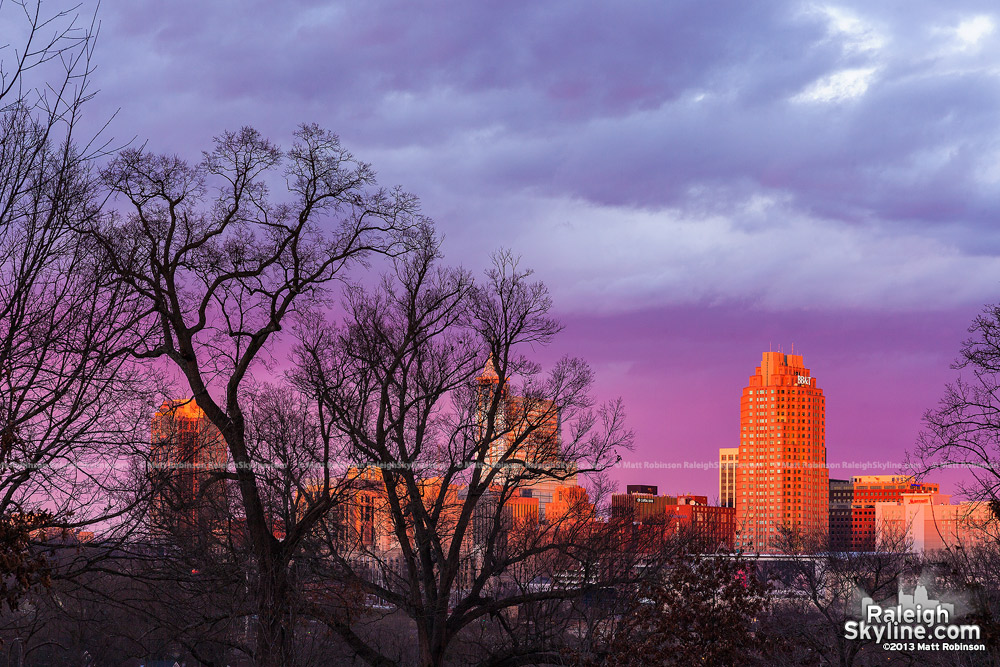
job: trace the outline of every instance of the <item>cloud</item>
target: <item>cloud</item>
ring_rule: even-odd
[[[837,102],[849,100],[862,96],[869,88],[873,75],[877,70],[873,68],[856,68],[836,72],[825,77],[809,86],[808,88],[792,98],[792,102]]]
[[[977,0],[950,3],[916,0],[903,9],[878,3],[762,1],[584,4],[572,2],[393,3],[382,1],[348,4],[301,0],[277,4],[256,0],[210,3],[182,0],[168,8],[146,1],[104,7],[95,81],[102,91],[90,116],[98,121],[121,107],[111,131],[195,159],[219,131],[250,123],[285,145],[298,122],[317,122],[339,133],[356,156],[373,162],[384,182],[401,184],[423,197],[425,212],[438,219],[458,262],[516,239],[579,256],[562,263],[602,268],[609,245],[621,234],[636,241],[617,255],[628,271],[616,279],[606,266],[598,289],[615,289],[615,304],[659,302],[675,289],[699,299],[757,299],[775,309],[783,303],[853,302],[897,308],[915,306],[921,288],[933,303],[982,298],[994,279],[993,259],[1000,253],[999,149],[1000,55],[991,7]],[[579,229],[565,245],[547,241],[529,225],[556,234],[565,218]],[[759,261],[768,246],[794,253],[786,270]],[[657,247],[674,268],[656,268],[646,249]],[[579,288],[576,274],[561,267],[567,293]],[[700,277],[689,284],[673,273]]]
[[[995,30],[995,23],[991,17],[986,15],[979,15],[962,21],[955,30],[955,35],[965,47],[970,48],[977,46],[981,41],[985,37],[992,34]]]
[[[991,299],[1000,284],[1000,257],[969,256],[950,244],[883,224],[848,226],[806,215],[785,198],[753,196],[728,215],[694,214],[677,209],[647,210],[595,207],[579,201],[537,201],[520,207],[534,209],[519,240],[529,263],[537,267],[555,286],[560,307],[608,313],[691,304],[716,305],[752,303],[759,309],[778,311],[838,308],[877,311],[943,309],[956,302],[977,302]]]

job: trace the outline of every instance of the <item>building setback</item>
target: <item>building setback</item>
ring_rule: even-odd
[[[748,551],[773,552],[782,550],[782,529],[786,528],[798,533],[809,543],[826,545],[828,541],[829,490],[825,443],[825,397],[803,362],[803,356],[778,352],[765,352],[741,397],[741,426],[736,478],[736,513],[737,547]]]

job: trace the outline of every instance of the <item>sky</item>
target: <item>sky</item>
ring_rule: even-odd
[[[938,402],[972,317],[1000,294],[1000,35],[995,2],[920,0],[893,2],[672,1],[596,3],[577,0],[480,2],[150,1],[102,4],[93,82],[100,91],[86,111],[92,124],[116,114],[107,131],[115,138],[195,160],[220,132],[250,124],[286,147],[298,123],[314,122],[339,134],[345,147],[377,169],[380,181],[415,192],[445,238],[445,261],[481,270],[497,247],[511,248],[549,287],[565,331],[543,357],[584,356],[596,370],[599,398],[624,397],[637,445],[613,475],[623,483],[651,483],[668,493],[717,494],[715,469],[643,467],[715,462],[718,449],[739,442],[739,394],[767,349],[800,353],[827,397],[827,447],[831,477],[894,472],[920,431],[921,414]]]

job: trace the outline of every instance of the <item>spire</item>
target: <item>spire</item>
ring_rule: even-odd
[[[478,379],[481,383],[488,383],[499,382],[499,376],[495,369],[494,359],[491,352],[485,366],[483,372]]]

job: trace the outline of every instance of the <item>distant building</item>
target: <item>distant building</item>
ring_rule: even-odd
[[[392,531],[387,511],[387,502],[384,482],[380,471],[376,468],[357,469],[351,468],[347,474],[348,481],[342,491],[343,499],[333,505],[325,520],[333,547],[339,553],[348,553],[359,548],[371,548],[381,543]],[[306,494],[298,500],[304,512],[313,496],[321,492],[321,485],[313,485],[306,488]]]
[[[665,515],[667,506],[677,505],[677,498],[673,496],[660,496],[653,494],[630,491],[626,494],[614,494],[611,499],[611,515],[613,519],[626,520],[636,522],[644,522],[656,517],[661,517]],[[628,489],[643,488],[643,487],[632,486]],[[648,489],[656,487],[644,487]]]
[[[736,507],[736,473],[739,451],[739,447],[735,448],[719,448],[719,505],[725,507]]]
[[[471,536],[474,549],[483,549],[492,542],[494,548],[501,554],[505,553],[508,540],[512,531],[535,528],[539,522],[539,504],[537,499],[517,496],[507,498],[502,507],[498,507],[499,498],[497,491],[491,491],[480,498],[473,511]],[[460,493],[464,500],[465,495],[464,491]]]
[[[219,528],[219,519],[228,515],[226,483],[219,474],[227,469],[228,449],[222,435],[192,399],[166,401],[154,415],[151,425],[151,442],[150,481],[154,490],[151,516],[154,528],[176,534],[204,533]]]
[[[939,485],[935,483],[918,483],[912,477],[903,475],[869,475],[852,477],[853,496],[851,503],[851,537],[850,550],[860,552],[869,552],[877,549],[877,529],[876,504],[880,502],[900,502],[905,493],[938,493]]]
[[[724,547],[728,549],[733,548],[736,528],[735,508],[711,506],[703,503],[691,502],[694,497],[688,496],[685,502],[666,507],[666,517],[673,522],[676,530],[687,532],[698,540],[702,549],[712,551]]]
[[[658,496],[645,493],[631,492],[626,494],[614,494],[611,500],[612,519],[634,523],[665,526],[670,533],[681,531],[698,538],[703,549],[714,550],[723,546],[730,548],[734,546],[735,528],[735,508],[708,506],[706,496],[699,495]],[[650,488],[634,486],[628,488]]]
[[[807,539],[818,540],[825,544],[828,540],[829,492],[825,442],[825,397],[799,355],[766,351],[741,396],[741,427],[736,479],[736,498],[737,548],[760,552],[780,551],[782,528],[794,530]]]
[[[578,488],[575,463],[564,458],[560,438],[561,415],[559,407],[552,400],[511,395],[505,380],[502,385],[492,356],[490,356],[478,381],[478,426],[482,434],[489,426],[487,422],[494,400],[498,400],[493,426],[496,436],[489,446],[486,458],[487,465],[504,467],[500,475],[522,475],[526,466],[550,470],[552,475],[524,481],[519,487],[521,497],[538,499],[540,521],[546,521],[547,506],[556,499],[557,490],[567,487]]]
[[[552,524],[562,520],[567,517],[572,521],[591,521],[594,517],[595,509],[593,504],[589,502],[589,495],[583,487],[575,485],[562,485],[554,489],[552,501],[547,505],[545,519],[547,523]]]
[[[853,484],[851,480],[829,479],[829,532],[830,550],[834,552],[846,552],[851,550],[852,520]]]
[[[878,542],[902,538],[903,542],[914,552],[923,553],[958,547],[967,548],[979,543],[986,535],[984,528],[995,525],[995,518],[986,502],[966,502],[958,504],[950,504],[950,495],[931,492],[919,493],[903,493],[898,501],[880,501],[875,503],[875,515],[876,537]]]
[[[626,485],[626,494],[643,494],[656,496],[658,492],[658,487],[654,485]]]

